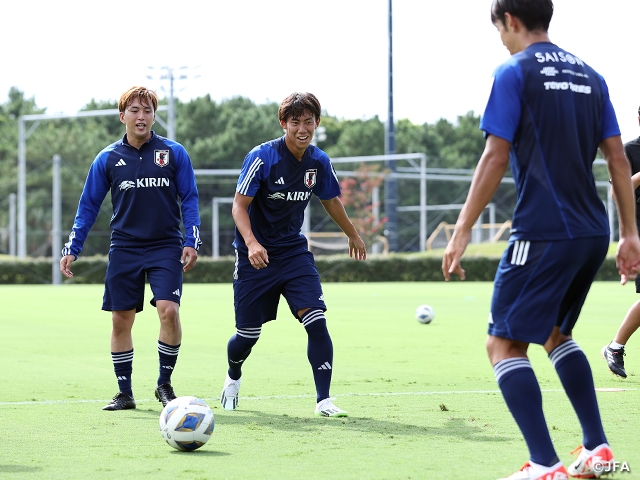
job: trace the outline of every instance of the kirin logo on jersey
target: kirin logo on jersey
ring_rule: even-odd
[[[122,182],[121,182],[119,186],[120,191],[124,190],[126,191],[127,190],[135,187],[135,183],[132,181],[126,180]]]
[[[146,177],[144,178],[139,178],[135,181],[125,180],[119,184],[119,190],[124,191],[134,188],[139,188],[170,187],[170,180],[167,178],[158,177],[160,178]]]
[[[169,164],[169,150],[155,150],[154,152],[155,156],[154,163],[160,167],[163,167]]]
[[[271,200],[301,201],[307,201],[311,196],[313,192],[305,191],[289,191],[285,194],[281,192],[277,192],[269,195],[266,197]]]
[[[305,171],[304,178],[304,183],[306,187],[310,189],[314,186],[316,185],[317,173],[317,169],[310,169]]]

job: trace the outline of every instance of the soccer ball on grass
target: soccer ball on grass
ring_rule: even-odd
[[[435,313],[432,307],[425,304],[418,307],[415,312],[415,316],[417,321],[423,324],[429,324],[434,319]]]
[[[201,447],[210,439],[214,429],[214,416],[209,406],[202,400],[193,396],[182,396],[173,400],[166,405],[160,415],[159,422],[161,435],[169,445],[178,450],[185,451],[192,451]]]

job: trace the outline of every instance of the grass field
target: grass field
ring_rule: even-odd
[[[0,447],[0,479],[493,479],[511,474],[527,460],[526,446],[499,392],[483,346],[492,284],[476,282],[432,283],[324,283],[328,323],[335,347],[333,394],[336,404],[350,413],[349,418],[337,419],[314,417],[315,398],[311,372],[306,357],[306,334],[282,302],[279,321],[268,323],[244,368],[239,410],[230,412],[220,409],[218,399],[226,371],[226,342],[234,332],[231,284],[186,284],[181,311],[184,338],[173,382],[177,395],[196,395],[206,400],[214,411],[216,426],[212,439],[201,449],[190,453],[173,450],[161,438],[157,422],[162,406],[152,397],[158,370],[156,346],[158,323],[154,309],[147,305],[134,326],[135,355],[133,380],[138,409],[111,413],[100,410],[117,391],[109,353],[110,313],[101,311],[102,285],[0,286],[4,309],[0,317],[2,336],[2,382],[0,390],[0,424],[5,438]],[[618,475],[624,479],[640,478],[640,441],[636,434],[640,416],[640,349],[633,338],[626,358],[629,376],[625,381],[611,376],[598,351],[613,336],[626,310],[638,298],[633,286],[596,282],[573,336],[591,360],[605,428],[617,459],[628,463],[632,473]],[[531,360],[543,390],[546,417],[559,455],[566,464],[572,461],[570,451],[582,442],[577,419],[541,346],[530,348]],[[437,315],[431,325],[420,325],[413,317],[413,310],[421,303],[431,303]]]

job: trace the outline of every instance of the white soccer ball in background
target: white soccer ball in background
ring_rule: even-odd
[[[429,305],[424,304],[419,306],[416,310],[415,315],[417,321],[423,324],[427,324],[431,323],[434,318],[435,314],[433,308]]]
[[[214,429],[214,416],[209,406],[202,400],[193,396],[182,396],[173,400],[166,405],[160,415],[159,423],[162,436],[169,445],[178,450],[185,451],[192,451],[201,447],[210,439]]]

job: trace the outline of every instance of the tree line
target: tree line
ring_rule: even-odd
[[[30,133],[27,143],[27,251],[30,256],[51,256],[51,168],[53,154],[61,155],[62,163],[62,230],[67,233],[71,227],[88,168],[98,152],[124,135],[124,127],[116,115],[51,120],[26,126]],[[186,146],[195,169],[239,169],[246,154],[253,146],[282,135],[277,115],[278,103],[257,104],[240,96],[217,102],[207,95],[187,102],[175,101],[176,140]],[[455,123],[442,118],[434,123],[414,124],[405,118],[395,124],[396,153],[425,153],[428,159],[427,166],[431,169],[452,169],[469,174],[476,164],[484,147],[483,133],[478,129],[480,117],[471,111],[458,117]],[[45,113],[46,109],[38,106],[34,98],[27,98],[18,88],[12,88],[5,103],[0,104],[0,171],[0,253],[8,253],[7,235],[9,220],[8,197],[17,191],[18,117],[22,115]],[[384,154],[385,125],[377,116],[367,119],[343,119],[325,115],[321,124],[326,130],[326,138],[317,144],[333,158]],[[199,176],[197,180],[201,203],[203,254],[211,254],[211,199],[215,197],[233,197],[237,178],[233,176]],[[99,217],[86,243],[83,255],[105,254],[108,250],[111,208],[108,196]],[[428,181],[428,204],[462,203],[468,189],[468,181],[452,182]],[[399,216],[400,250],[418,250],[416,227],[418,213]],[[419,201],[419,184],[416,180],[399,179],[399,205],[417,205]],[[230,215],[221,215],[220,254],[230,254],[233,225]],[[327,216],[317,201],[312,207],[311,225],[313,229],[323,229]],[[509,219],[513,204],[513,190],[507,187],[496,196],[505,200],[500,204],[505,217]],[[117,109],[117,101],[107,102],[91,100],[82,110]],[[430,215],[430,229],[435,228],[432,223],[444,218],[454,222],[457,211]],[[362,165],[355,163],[351,165],[340,165],[340,169],[358,170]],[[168,132],[157,122],[154,129],[162,136]],[[347,205],[350,215],[357,217],[359,212],[351,205]]]

